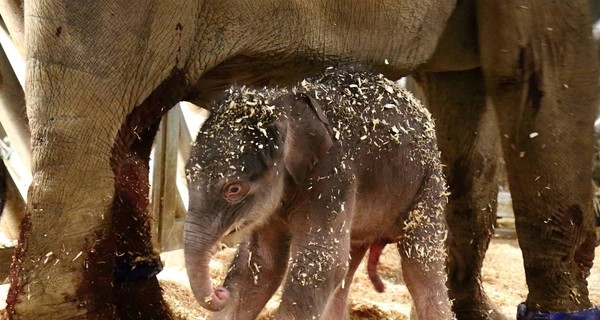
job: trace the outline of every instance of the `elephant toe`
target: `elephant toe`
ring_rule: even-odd
[[[456,302],[454,303],[453,310],[455,312],[457,320],[508,320],[508,318],[492,303],[488,301],[481,301],[479,302],[462,303]]]

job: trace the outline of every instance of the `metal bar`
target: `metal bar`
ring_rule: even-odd
[[[15,184],[22,198],[26,201],[28,189],[30,184],[31,184],[32,178],[29,168],[24,166],[24,162],[14,150],[4,142],[5,141],[0,140],[0,153],[2,160],[5,164],[8,172]]]

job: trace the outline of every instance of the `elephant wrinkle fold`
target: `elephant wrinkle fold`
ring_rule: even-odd
[[[433,121],[430,114],[412,95],[381,75],[367,71],[357,65],[338,68],[329,67],[323,74],[303,80],[293,87],[268,87],[261,89],[238,87],[229,89],[224,99],[217,102],[194,142],[187,172],[190,189],[190,207],[185,229],[185,256],[192,289],[199,304],[213,311],[216,319],[255,318],[279,285],[283,282],[283,297],[275,316],[284,319],[334,318],[347,316],[347,294],[359,261],[370,246],[369,275],[377,291],[383,291],[383,285],[376,269],[381,249],[388,243],[397,243],[407,284],[415,301],[418,315],[424,319],[448,319],[453,317],[445,285],[446,227],[444,211],[447,195]],[[245,236],[222,287],[212,289],[207,271],[206,253],[216,244],[196,237],[218,240],[232,230]],[[281,257],[278,262],[267,258],[274,250]],[[249,289],[256,299],[250,302],[243,299]],[[263,233],[279,234],[269,241],[264,240]],[[279,245],[276,239],[290,239]]]

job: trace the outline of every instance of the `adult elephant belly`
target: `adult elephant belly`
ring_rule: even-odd
[[[213,47],[213,42],[201,43],[189,61],[188,82],[195,84],[188,99],[200,105],[209,107],[215,96],[232,84],[266,85],[270,84],[283,85],[295,83],[310,74],[322,71],[323,67],[336,63],[356,63],[367,65],[393,79],[408,75],[427,63],[434,56],[443,56],[443,54],[434,55],[439,41],[447,48],[452,47],[452,42],[459,40],[469,46],[477,45],[472,23],[465,27],[459,26],[472,12],[473,3],[459,5],[460,10],[454,14],[455,1],[396,1],[364,2],[358,1],[351,6],[343,6],[334,1],[321,1],[308,5],[302,1],[286,1],[270,8],[263,6],[256,15],[270,17],[266,19],[246,21],[244,17],[239,18],[236,25],[225,27],[232,29],[211,34],[210,31],[202,36],[227,45],[236,43],[225,55],[219,54],[208,56],[213,60],[207,61],[206,52],[222,51]],[[453,50],[457,54],[451,59],[437,59],[434,68],[456,69],[456,61],[461,61],[458,68],[472,68],[477,62],[475,47],[468,50]],[[446,25],[450,19],[454,25],[448,32]],[[226,34],[234,34],[228,39]]]

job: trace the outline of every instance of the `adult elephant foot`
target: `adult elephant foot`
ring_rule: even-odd
[[[468,268],[463,257],[457,257],[460,248],[454,247],[454,249],[450,249],[451,253],[449,270],[450,268],[450,273],[448,282],[449,286],[449,294],[453,300],[453,310],[458,320],[504,320],[508,319],[492,301],[491,301],[483,290],[481,278],[481,269]],[[456,241],[451,237],[448,242]]]
[[[446,209],[449,232],[448,242],[449,254],[448,270],[449,274],[448,284],[450,297],[453,302],[453,309],[459,320],[470,319],[505,319],[502,315],[486,296],[481,283],[481,271],[484,257],[490,241],[496,216],[496,203],[498,189],[497,168],[497,159],[500,153],[498,132],[493,111],[486,104],[485,92],[481,68],[458,72],[420,73],[414,77],[418,82],[417,93],[431,112],[436,121],[436,131],[450,193]]]
[[[500,312],[499,308],[483,293],[464,291],[465,295],[459,297],[454,301],[453,310],[455,312],[457,319],[466,320],[505,320],[509,319]]]
[[[479,295],[474,293],[465,291],[465,297],[459,297],[459,300],[453,302],[453,311],[456,315],[456,319],[465,320],[506,320],[510,319],[502,314],[497,307],[497,306],[490,301],[485,294],[480,293],[478,299],[471,299]],[[419,320],[413,303],[410,315],[410,320]]]

